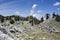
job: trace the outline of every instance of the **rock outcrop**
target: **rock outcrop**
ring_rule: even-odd
[[[54,19],[50,18],[51,19],[46,20],[42,23],[41,23],[38,25],[31,26],[31,25],[28,21],[18,21],[13,24],[10,24],[9,21],[3,22],[5,23],[0,23],[0,40],[60,40],[59,36],[60,38],[60,22],[56,22]],[[23,22],[23,24],[21,23]]]

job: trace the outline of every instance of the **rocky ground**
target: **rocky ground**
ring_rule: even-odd
[[[56,22],[54,19],[50,18],[51,19],[46,20],[42,23],[41,23],[38,25],[31,26],[31,23],[30,25],[29,21],[18,21],[13,24],[10,24],[9,21],[5,21],[4,23],[0,23],[0,40],[60,40],[60,22]],[[23,22],[23,24],[21,23]]]

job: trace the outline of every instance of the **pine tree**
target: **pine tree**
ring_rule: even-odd
[[[43,16],[42,18],[41,16],[41,22],[45,21],[44,20]]]
[[[53,15],[52,19],[53,18],[56,16],[55,13],[54,11],[52,15]]]
[[[20,19],[20,17],[19,16],[15,16],[15,21],[19,21]]]
[[[50,14],[47,13],[46,15],[46,19],[49,19]]]

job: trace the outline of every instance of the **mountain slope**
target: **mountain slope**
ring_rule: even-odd
[[[51,18],[47,20],[45,20],[42,24],[41,22],[40,26],[44,27],[48,30],[52,32],[60,32],[60,22],[56,22],[55,19]]]
[[[10,24],[9,21],[7,21],[3,23],[0,23],[0,33],[1,33],[0,35],[2,34],[2,36],[0,36],[0,37],[2,37],[2,38],[0,38],[1,40],[5,40],[3,39],[4,37],[3,36],[5,36],[6,37],[8,35],[8,36],[10,39],[5,38],[6,40],[60,40],[60,22],[56,22],[55,19],[51,18],[48,19],[48,20],[45,20],[44,22],[39,24],[39,25],[34,25],[34,26],[31,26],[31,24],[29,23],[29,21],[18,21],[13,24]],[[24,23],[22,24],[22,22]],[[6,36],[5,35],[6,35]]]

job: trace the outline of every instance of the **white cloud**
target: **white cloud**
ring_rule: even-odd
[[[31,10],[30,13],[31,16],[34,12],[34,10]]]
[[[32,15],[32,16],[37,18],[38,20],[40,17],[39,13],[43,12],[41,11],[43,10],[34,11],[35,9],[38,5],[37,4],[33,4],[32,9],[30,11],[30,15]]]
[[[32,9],[30,11],[30,16],[31,14],[34,18],[35,17],[39,19],[40,15],[38,14],[42,12],[42,10],[34,11],[35,9],[38,5],[37,4],[33,4]]]
[[[32,9],[35,9],[37,6],[37,4],[33,4]]]
[[[37,15],[36,13],[31,16],[35,17],[37,16]]]
[[[38,20],[40,18],[40,14],[42,11],[43,10],[38,10],[37,13],[32,14],[32,16],[37,18]]]
[[[14,14],[15,15],[20,15],[20,12],[19,11],[15,11]]]
[[[38,10],[37,13],[41,13],[42,11],[43,10]]]
[[[40,15],[36,13],[35,13],[33,14],[32,15],[32,16],[38,18],[39,20]]]
[[[54,2],[54,6],[59,6],[60,4],[60,2],[56,2],[55,4]]]
[[[32,9],[30,11],[30,15],[33,15],[34,14],[34,10],[37,6],[37,4],[33,4]]]

